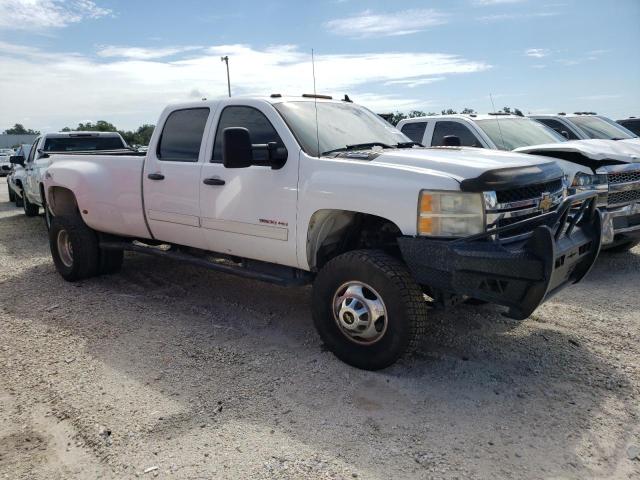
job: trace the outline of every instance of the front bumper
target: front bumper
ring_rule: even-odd
[[[622,235],[628,237],[640,237],[640,203],[633,203],[623,207],[606,210],[601,210],[602,218],[602,245],[606,246],[613,243],[616,236]]]
[[[601,215],[596,206],[596,192],[584,192],[567,197],[555,211],[501,228],[495,228],[483,233],[455,240],[441,240],[429,238],[402,237],[398,241],[404,259],[418,283],[445,292],[474,298],[508,307],[507,316],[517,319],[527,318],[541,304],[563,288],[580,280],[588,273],[595,261],[600,250],[601,240]],[[495,240],[497,234],[513,229],[521,229],[527,225],[531,225],[531,232],[525,240],[509,243]]]

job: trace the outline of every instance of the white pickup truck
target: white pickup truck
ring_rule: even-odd
[[[71,131],[67,132],[46,133],[36,138],[29,152],[28,157],[20,156],[13,156],[11,162],[24,168],[24,176],[22,180],[22,204],[26,216],[32,217],[39,214],[39,209],[43,206],[47,228],[49,228],[51,219],[50,212],[46,207],[43,181],[45,172],[52,162],[54,153],[80,154],[101,151],[105,153],[127,153],[131,152],[123,138],[116,132]]]
[[[496,114],[484,115],[471,114],[467,115],[446,115],[407,119],[399,122],[398,127],[413,140],[427,146],[437,146],[450,144],[519,152],[554,157],[567,176],[567,183],[572,191],[596,191],[598,195],[598,204],[603,214],[603,247],[613,252],[628,251],[640,242],[640,149],[637,145],[609,140],[595,139],[570,141],[546,126],[529,118],[513,115]]]
[[[577,112],[572,114],[561,113],[559,114],[550,114],[530,115],[529,118],[532,118],[540,122],[571,140],[600,139],[615,140],[640,146],[640,138],[633,132],[626,128],[622,125],[604,116],[593,113],[585,113]]]
[[[428,294],[436,305],[451,305],[471,298],[505,306],[510,317],[524,319],[558,290],[581,279],[589,271],[599,252],[601,223],[593,191],[567,197],[562,171],[552,159],[507,152],[459,148],[422,149],[375,114],[353,103],[317,96],[285,97],[275,94],[268,98],[234,98],[167,107],[160,116],[146,155],[59,155],[46,172],[45,187],[47,202],[54,216],[49,234],[52,256],[58,272],[68,281],[119,271],[125,250],[144,252],[239,275],[287,285],[313,284],[312,306],[314,322],[325,345],[346,363],[365,369],[382,369],[416,346],[425,330]]]

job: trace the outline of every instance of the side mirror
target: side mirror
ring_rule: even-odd
[[[246,168],[252,165],[253,160],[252,151],[252,147],[249,132],[246,128],[232,127],[224,129],[223,134],[222,148],[223,164],[226,168]]]
[[[266,144],[252,144],[249,132],[246,128],[236,127],[231,127],[224,129],[223,134],[222,148],[223,164],[226,168],[246,168],[253,165],[268,166],[274,169],[279,169],[283,167],[288,157],[288,153],[286,147],[280,146],[275,142],[270,142]],[[266,159],[262,160],[254,159],[253,151],[267,152]]]
[[[454,135],[448,135],[443,137],[443,146],[452,147],[460,147],[461,145],[461,141],[459,137]]]
[[[14,156],[10,156],[10,163],[16,165],[20,165],[24,167],[25,161],[25,157],[21,155],[12,155]]]
[[[563,130],[560,132],[562,136],[566,138],[568,141],[570,138],[569,133],[567,131]]]

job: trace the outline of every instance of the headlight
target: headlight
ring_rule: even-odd
[[[587,190],[596,189],[598,185],[602,185],[607,183],[606,175],[596,175],[578,172],[574,178],[572,185],[575,189],[582,190]]]
[[[442,192],[423,191],[420,195],[418,225],[418,234],[426,236],[460,237],[483,232],[485,227],[482,195],[478,193]]]

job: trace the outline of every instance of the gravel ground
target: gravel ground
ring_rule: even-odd
[[[381,372],[361,372],[342,363],[324,350],[311,324],[308,289],[285,289],[139,255],[127,255],[122,274],[66,284],[53,269],[42,218],[28,218],[7,202],[6,189],[1,188],[0,203],[0,478],[85,478],[356,478],[533,479],[640,478],[640,362],[640,247],[627,254],[602,255],[587,281],[560,294],[523,323],[504,319],[494,307],[463,307],[450,312],[431,312],[428,338],[418,355]]]

